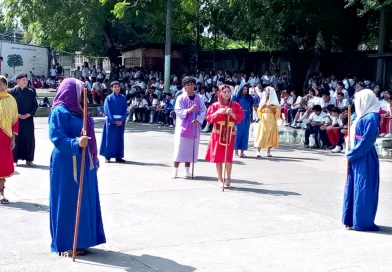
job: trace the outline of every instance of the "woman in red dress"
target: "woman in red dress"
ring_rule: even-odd
[[[206,117],[208,123],[213,124],[213,128],[205,160],[211,162],[216,163],[216,166],[218,178],[219,187],[225,186],[226,188],[230,187],[232,165],[236,132],[235,124],[240,123],[244,117],[244,113],[239,103],[231,100],[231,89],[227,84],[220,87],[218,94],[218,102],[216,102],[209,107]],[[226,163],[225,167],[226,171],[226,180],[223,180],[222,174],[223,172],[223,163]],[[225,153],[227,154],[225,159]]]
[[[0,204],[8,204],[9,202],[4,195],[5,183],[5,179],[13,175],[14,171],[14,163],[12,150],[14,149],[15,145],[15,136],[18,132],[18,112],[17,105],[15,100],[8,92],[8,82],[6,78],[0,75],[0,159],[1,163],[0,172]]]

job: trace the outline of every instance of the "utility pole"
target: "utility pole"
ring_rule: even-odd
[[[383,7],[380,11],[380,28],[379,32],[378,49],[378,54],[384,54],[385,52],[385,25],[386,27],[385,20],[385,10]],[[384,59],[382,58],[378,58],[377,63],[377,73],[376,80],[377,84],[379,84],[384,87],[385,80],[384,75],[385,66]]]
[[[171,42],[172,22],[172,0],[167,0],[167,8],[166,29],[166,33],[165,54],[165,60],[164,81],[164,91],[167,93],[171,92],[170,91],[170,77],[171,57]]]

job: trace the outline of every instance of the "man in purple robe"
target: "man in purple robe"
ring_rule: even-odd
[[[176,114],[176,123],[174,139],[174,166],[172,178],[176,178],[178,174],[178,168],[181,162],[185,162],[185,177],[189,178],[193,176],[190,171],[190,164],[197,162],[200,138],[200,127],[205,119],[206,109],[203,99],[194,91],[196,83],[196,80],[192,77],[184,77],[183,82],[184,92],[177,97],[174,109]]]

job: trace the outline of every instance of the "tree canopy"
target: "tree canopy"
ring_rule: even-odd
[[[378,23],[377,10],[391,7],[392,0],[304,0],[300,1],[284,0],[173,0],[173,43],[203,49],[246,48],[257,50],[288,50],[305,51],[317,48],[329,51],[355,52],[360,44],[367,44],[372,47],[378,34]],[[50,0],[3,0],[3,7],[6,12],[6,22],[10,25],[17,16],[26,30],[28,38],[34,43],[70,51],[81,51],[88,55],[106,55],[115,63],[121,47],[137,43],[165,43],[166,0]]]

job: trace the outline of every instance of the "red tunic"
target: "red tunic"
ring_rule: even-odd
[[[0,179],[8,178],[9,177],[13,175],[14,171],[14,166],[13,153],[11,149],[11,138],[6,134],[4,132],[1,128],[0,131]],[[12,131],[15,135],[16,134],[18,133],[19,121],[17,121],[12,127]]]
[[[236,115],[236,119],[230,116],[228,123],[228,136],[226,140],[226,128],[225,126],[227,114],[220,114],[214,118],[213,114],[219,109],[223,107],[218,101],[209,107],[209,108],[206,115],[206,119],[208,123],[213,124],[213,128],[205,160],[210,162],[217,163],[222,163],[227,162],[232,163],[233,160],[234,146],[236,134],[236,129],[235,125],[241,122],[244,117],[244,113],[242,108],[238,102],[232,102],[232,112]],[[225,161],[225,155],[226,145],[227,147],[227,155]]]

